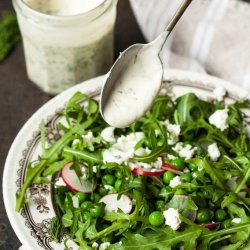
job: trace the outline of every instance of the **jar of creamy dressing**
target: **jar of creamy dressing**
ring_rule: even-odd
[[[116,8],[117,0],[13,0],[13,4],[17,14],[19,26],[22,34],[28,77],[44,91],[50,94],[56,94],[78,83],[98,75],[106,73],[110,68],[113,63],[113,56],[114,44],[113,40],[114,26],[116,15]]]

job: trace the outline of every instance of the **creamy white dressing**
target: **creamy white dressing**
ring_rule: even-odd
[[[150,107],[158,93],[161,85],[163,72],[162,68],[162,64],[159,57],[160,50],[166,39],[168,32],[165,32],[160,35],[156,41],[140,49],[136,57],[129,61],[129,63],[123,69],[119,76],[114,88],[111,92],[103,111],[103,114],[106,122],[115,127],[126,127],[142,116]]]
[[[31,8],[43,13],[53,15],[64,16],[68,16],[80,14],[91,10],[95,8],[105,1],[106,0],[24,0],[25,3],[31,7]]]

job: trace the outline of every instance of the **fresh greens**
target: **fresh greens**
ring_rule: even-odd
[[[9,14],[5,13],[3,16],[2,21],[0,18],[0,62],[2,62],[7,56],[13,48],[21,39],[21,37],[18,26],[16,16],[14,15]]]
[[[100,115],[97,102],[78,91],[68,102],[61,114],[62,122],[57,126],[63,136],[51,145],[46,140],[46,126],[43,121],[40,125],[42,153],[37,161],[29,164],[24,182],[17,198],[16,210],[20,211],[25,201],[25,194],[31,184],[53,182],[55,189],[54,203],[58,211],[57,217],[51,219],[50,234],[53,240],[60,241],[66,234],[65,247],[70,239],[81,249],[88,250],[94,249],[120,250],[162,250],[183,249],[187,250],[232,249],[248,249],[250,245],[250,139],[245,126],[246,115],[243,110],[250,110],[250,102],[241,100],[226,106],[222,103],[210,102],[199,99],[195,94],[189,93],[173,101],[168,95],[158,97],[150,110],[139,121],[124,129],[109,128]],[[70,185],[58,184],[60,173],[67,163],[71,163],[71,169],[80,182],[90,181],[95,189],[90,193],[75,192]],[[131,213],[123,212],[123,206],[109,211],[102,199],[111,193],[116,193],[119,199],[124,195],[130,199],[133,207]],[[227,126],[224,131],[210,123],[210,118],[217,110],[228,109]],[[214,160],[208,147],[214,143],[217,156]]]

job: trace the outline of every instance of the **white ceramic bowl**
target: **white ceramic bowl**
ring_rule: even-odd
[[[22,243],[25,247],[25,250],[52,249],[60,250],[64,249],[63,244],[59,244],[52,241],[48,234],[50,220],[55,214],[52,202],[51,185],[33,185],[29,190],[31,202],[22,209],[20,213],[15,212],[15,205],[16,201],[15,194],[22,184],[24,180],[27,164],[31,160],[36,158],[40,151],[40,144],[39,125],[42,119],[46,122],[48,129],[47,140],[54,140],[58,136],[56,126],[58,119],[56,111],[64,107],[64,105],[76,91],[80,91],[97,98],[100,92],[103,77],[97,77],[70,88],[52,99],[38,110],[25,124],[16,137],[11,147],[6,160],[3,177],[3,193],[6,210],[10,221],[15,232]],[[215,87],[222,86],[228,91],[226,102],[249,96],[247,92],[238,87],[220,79],[206,75],[176,70],[171,70],[165,73],[163,87],[167,93],[175,96],[179,96],[191,91],[203,98],[214,98],[213,91]]]

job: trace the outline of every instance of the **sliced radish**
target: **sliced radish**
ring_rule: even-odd
[[[162,169],[146,169],[134,167],[132,170],[133,173],[139,175],[157,176],[159,176],[163,174],[166,170]]]
[[[210,223],[203,224],[205,225],[203,226],[209,229],[213,229],[219,226],[219,223],[214,223],[216,222],[212,223],[214,222]]]
[[[184,172],[181,171],[177,168],[176,168],[173,166],[167,163],[163,163],[162,168],[166,170],[170,171],[177,174],[181,174]]]
[[[130,197],[126,195],[121,195],[120,199],[118,199],[118,194],[116,193],[111,193],[113,194],[109,194],[102,197],[99,202],[102,202],[106,204],[105,209],[106,212],[110,212],[115,211],[115,212],[119,209],[121,209],[124,213],[129,214],[132,210],[132,203]]]
[[[73,164],[70,162],[63,167],[61,174],[62,177],[67,186],[73,191],[77,192],[90,193],[95,189],[95,185],[89,180],[81,180],[81,182],[73,169],[70,169],[70,166]],[[86,168],[82,165],[79,165],[83,168]]]

